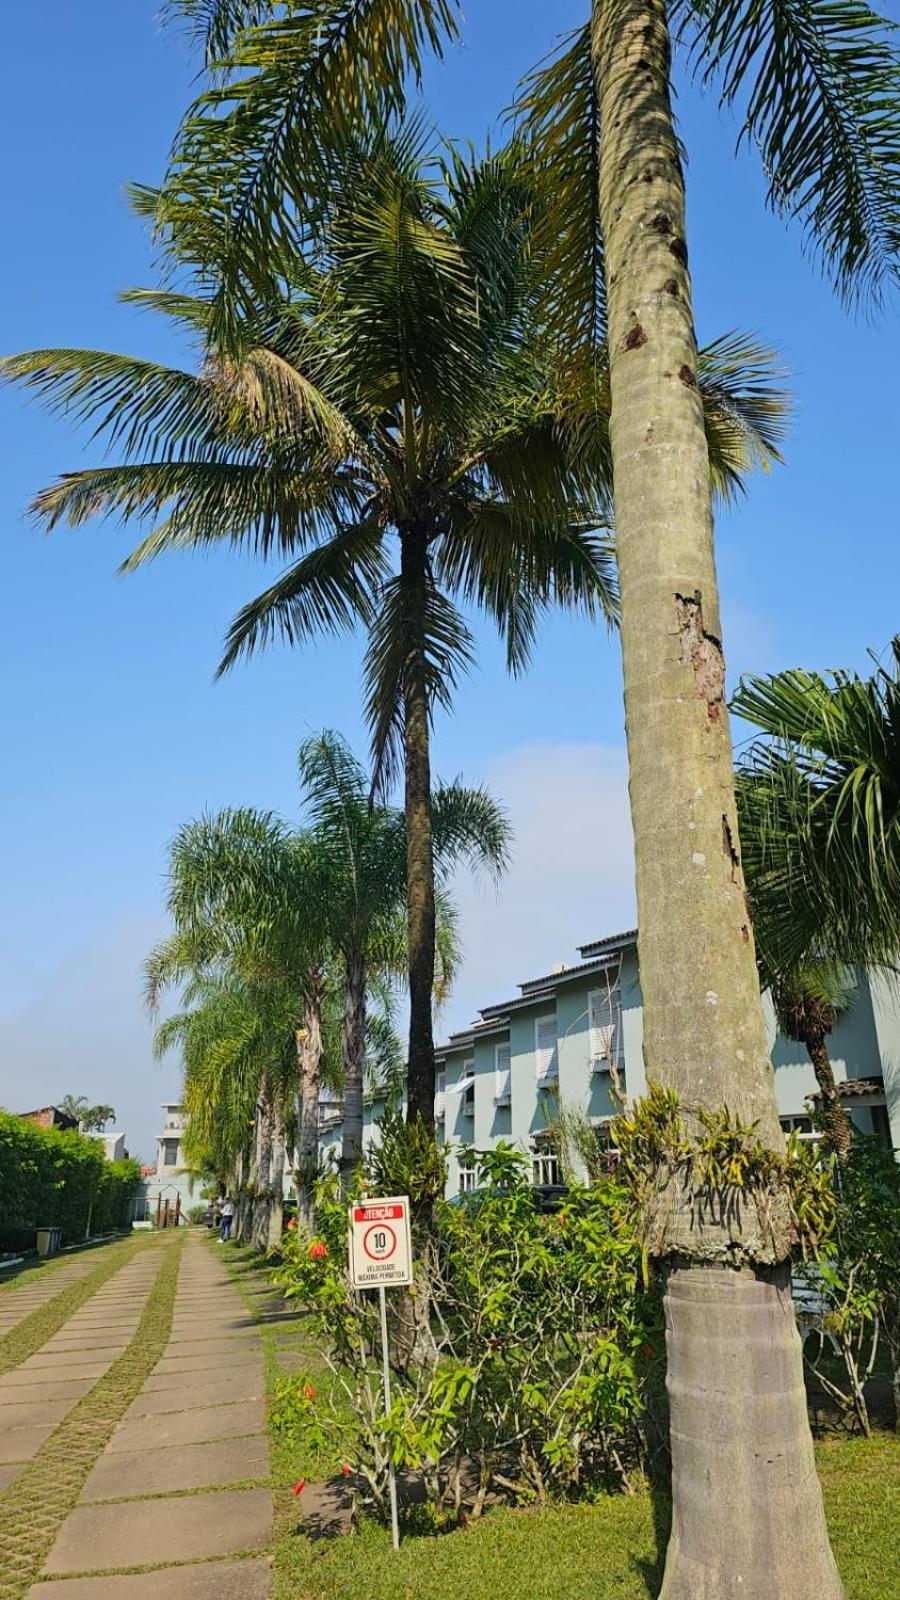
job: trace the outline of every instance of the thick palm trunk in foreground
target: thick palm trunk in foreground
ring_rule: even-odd
[[[346,1189],[352,1180],[362,1154],[363,1130],[363,1102],[366,1016],[365,973],[362,957],[356,954],[346,960],[344,1007],[342,1023],[344,1086],[341,1167],[342,1186]]]
[[[403,530],[401,540],[401,577],[404,613],[404,734],[410,1023],[407,1075],[408,1088],[407,1115],[409,1122],[421,1116],[428,1130],[434,1131],[435,1074],[432,1005],[435,964],[435,896],[431,800],[430,729],[424,641],[424,617],[427,594],[427,542],[424,530],[416,526]]]
[[[669,37],[663,0],[605,0],[594,7],[594,52],[601,120],[600,213],[606,253],[612,406],[611,423],[631,805],[634,827],[646,1076],[675,1089],[684,1108],[728,1106],[776,1151],[782,1147],[740,860],[714,556],[706,442],[696,378],[697,360],[685,237],[684,188],[669,98]],[[779,1214],[768,1220],[749,1208],[727,1222],[692,1209],[690,1193],[681,1193],[663,1219],[655,1243],[665,1267],[673,1480],[673,1523],[662,1594],[668,1600],[830,1600],[843,1593],[829,1547],[804,1401],[801,1353],[789,1295],[788,1233]]]
[[[298,1064],[298,1089],[300,1120],[296,1168],[298,1215],[310,1227],[313,1217],[313,1187],[318,1169],[320,1072],[322,1050],[320,1005],[317,997],[311,997],[304,1008],[303,1026],[298,1030],[296,1037]]]

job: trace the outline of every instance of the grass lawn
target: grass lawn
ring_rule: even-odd
[[[470,1527],[435,1537],[407,1537],[398,1555],[393,1552],[388,1531],[368,1523],[358,1535],[310,1542],[302,1532],[302,1517],[291,1490],[296,1478],[320,1476],[324,1464],[303,1455],[284,1434],[272,1433],[272,1475],[276,1504],[274,1600],[447,1600],[452,1594],[475,1600],[648,1600],[657,1594],[661,1572],[658,1550],[665,1537],[665,1510],[655,1507],[649,1494],[604,1498],[594,1505],[565,1506],[543,1511],[494,1511]],[[850,1600],[883,1600],[900,1595],[900,1435],[881,1433],[871,1439],[827,1439],[816,1450],[834,1549]],[[274,1363],[275,1347],[305,1345],[310,1376],[323,1396],[329,1385],[319,1355],[301,1333],[282,1323],[277,1334],[266,1334]],[[230,1265],[254,1278],[261,1269],[244,1252],[229,1249]]]

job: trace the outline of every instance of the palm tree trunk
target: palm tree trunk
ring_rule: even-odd
[[[300,1117],[296,1172],[299,1216],[309,1227],[313,1223],[313,1189],[318,1167],[320,1070],[322,1049],[321,1026],[321,1000],[315,991],[308,998],[304,1007],[303,1024],[296,1037],[297,1045]]]
[[[403,685],[404,699],[405,812],[407,836],[407,898],[410,1019],[407,1076],[407,1120],[413,1122],[420,1116],[428,1129],[434,1131],[435,1068],[432,1009],[435,962],[435,889],[431,806],[430,723],[425,661],[424,618],[427,595],[427,537],[424,529],[415,524],[401,531],[401,572],[405,648]]]
[[[259,1250],[265,1250],[268,1236],[270,1202],[272,1123],[272,1107],[268,1092],[263,1091],[258,1099],[256,1111],[256,1136],[254,1170],[253,1176],[254,1194],[251,1235],[253,1245]]]
[[[270,1251],[277,1249],[280,1242],[283,1226],[283,1208],[286,1149],[283,1101],[280,1094],[273,1103],[272,1114],[271,1172],[270,1179],[272,1198],[269,1210],[266,1248]]]
[[[646,1076],[673,1088],[684,1106],[729,1107],[775,1151],[782,1148],[739,851],[714,555],[706,441],[696,377],[697,357],[687,262],[684,185],[669,95],[670,44],[664,0],[594,0],[593,47],[601,126],[599,199],[609,303],[611,425],[631,804],[635,843]],[[656,1238],[666,1265],[666,1306],[673,1473],[673,1521],[662,1593],[665,1599],[832,1600],[843,1593],[828,1542],[806,1414],[800,1348],[790,1300],[787,1219],[745,1209],[737,1221],[696,1214],[688,1191],[676,1199]]]
[[[824,1033],[810,1033],[801,1040],[810,1056],[822,1102],[822,1121],[826,1141],[840,1162],[845,1162],[849,1153],[853,1136],[852,1125],[847,1111],[838,1096],[831,1062]]]
[[[366,990],[364,961],[360,953],[355,952],[346,959],[343,1022],[343,1047],[344,1087],[341,1174],[342,1188],[346,1191],[352,1181],[362,1154],[363,1128],[363,1090],[364,1086]]]

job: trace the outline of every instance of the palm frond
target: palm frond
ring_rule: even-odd
[[[722,104],[739,104],[743,117],[742,135],[757,143],[768,180],[768,200],[774,211],[800,220],[808,242],[845,297],[870,296],[877,302],[887,283],[900,281],[900,59],[891,39],[895,26],[860,0],[676,0],[671,20],[689,42],[697,73],[705,83],[718,83]]]
[[[786,374],[774,352],[752,336],[733,331],[704,346],[698,353],[697,382],[702,397],[713,492],[725,501],[744,491],[749,474],[756,469],[768,471],[783,460],[780,450],[790,419],[790,402],[784,388]]]
[[[283,576],[239,612],[228,631],[226,649],[216,675],[224,674],[241,656],[249,656],[279,635],[291,646],[319,635],[349,631],[361,623],[369,626],[375,611],[377,588],[385,573],[381,526],[374,522],[364,522],[340,530],[326,543],[314,549],[293,565]]]
[[[167,202],[201,213],[211,200],[228,224],[227,247],[219,264],[218,316],[222,344],[226,343],[247,284],[258,292],[269,277],[271,237],[293,233],[297,216],[303,225],[313,218],[332,181],[334,152],[358,127],[382,123],[401,110],[409,78],[418,79],[427,52],[440,53],[446,40],[456,35],[454,0],[299,0],[278,15],[227,37],[229,55],[217,64],[227,81],[203,93],[187,113],[175,145],[160,212],[164,222]]]
[[[527,158],[526,176],[538,193],[533,239],[544,277],[543,300],[554,322],[568,341],[595,343],[604,337],[606,314],[602,240],[599,216],[599,109],[591,51],[591,27],[589,22],[563,39],[559,47],[523,80],[513,108],[515,126]]]
[[[399,578],[393,578],[384,585],[369,625],[369,640],[365,658],[366,715],[370,730],[373,764],[372,791],[380,796],[388,792],[401,762],[404,691],[411,642],[407,636],[404,596]],[[431,712],[438,706],[449,711],[454,690],[475,659],[474,640],[457,608],[433,583],[428,584],[423,614],[419,619],[427,695]]]
[[[435,786],[432,797],[432,821],[435,864],[444,878],[463,863],[473,870],[485,868],[497,878],[508,868],[514,831],[506,811],[483,786],[468,787],[458,779],[451,783],[440,783]]]
[[[222,410],[212,385],[191,373],[115,353],[85,349],[48,349],[26,352],[0,359],[0,378],[18,383],[37,394],[52,412],[60,412],[92,427],[92,438],[105,433],[109,447],[119,447],[131,458],[157,454],[167,460],[190,459],[198,453],[233,448],[235,439],[226,440]]]

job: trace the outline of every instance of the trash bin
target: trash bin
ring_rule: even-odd
[[[59,1247],[60,1231],[58,1227],[37,1228],[36,1235],[37,1250],[39,1257],[44,1258],[54,1255]]]

